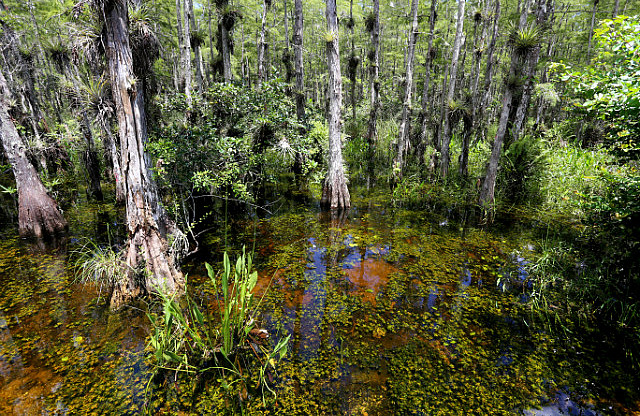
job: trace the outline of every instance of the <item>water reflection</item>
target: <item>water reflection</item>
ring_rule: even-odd
[[[337,216],[311,211],[269,218],[244,235],[255,236],[261,271],[256,293],[260,295],[272,284],[263,302],[261,319],[274,338],[292,334],[289,350],[274,382],[280,403],[294,414],[510,414],[538,404],[540,397],[553,397],[557,388],[570,385],[567,376],[581,371],[587,356],[577,341],[567,347],[529,320],[529,310],[513,296],[506,284],[526,293],[528,281],[526,254],[519,254],[523,242],[466,226],[463,233],[451,218],[443,226],[441,217],[373,206]],[[96,290],[75,284],[68,268],[68,255],[64,251],[37,253],[13,239],[0,242],[0,413],[139,414],[150,370],[144,362],[147,327],[145,313],[132,307],[113,315],[96,298]],[[112,230],[89,221],[81,227],[93,230],[102,243],[112,237]],[[167,402],[161,405],[169,413],[190,412],[189,404]],[[97,221],[112,221],[113,216],[93,213]],[[171,391],[174,386],[160,385],[155,389]]]

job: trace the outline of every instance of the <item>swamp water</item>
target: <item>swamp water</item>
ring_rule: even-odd
[[[639,409],[637,377],[613,338],[579,323],[562,322],[567,332],[557,333],[538,323],[526,302],[529,290],[526,262],[535,255],[537,245],[529,226],[473,228],[436,214],[395,209],[368,200],[338,219],[309,206],[258,221],[236,224],[238,245],[254,246],[259,273],[258,294],[264,293],[259,321],[276,339],[292,334],[287,354],[278,367],[271,385],[277,395],[251,396],[243,401],[244,414],[458,415],[520,414],[525,410],[548,404],[539,414],[631,414]],[[193,386],[183,382],[149,385],[152,369],[145,348],[149,327],[144,304],[110,313],[97,288],[75,284],[67,251],[38,252],[6,230],[0,243],[0,414],[139,414],[149,402],[152,414],[215,414],[228,407],[231,400],[213,380],[193,395]],[[106,208],[72,213],[72,235],[91,236],[101,245],[115,229],[104,233],[104,226],[120,216]],[[203,265],[188,267],[192,293],[206,293]],[[219,255],[221,237],[212,235],[207,248]],[[71,237],[67,250],[72,250],[76,240]]]

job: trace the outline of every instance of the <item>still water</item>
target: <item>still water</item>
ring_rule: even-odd
[[[532,285],[527,266],[539,250],[535,223],[514,221],[485,228],[465,225],[464,215],[393,209],[386,201],[362,200],[346,215],[332,216],[308,205],[260,219],[234,221],[228,243],[232,259],[244,244],[254,250],[259,274],[257,295],[264,295],[258,320],[274,340],[291,335],[289,350],[270,383],[277,396],[241,398],[244,414],[339,414],[364,415],[543,414],[632,414],[640,409],[637,374],[629,363],[629,355],[611,335],[585,323],[568,321],[553,324],[532,312],[529,300]],[[109,311],[101,288],[76,282],[71,258],[84,237],[102,245],[123,240],[119,213],[109,207],[95,207],[70,212],[72,236],[63,248],[42,250],[18,239],[8,228],[0,242],[0,414],[141,414],[145,409],[152,414],[194,414],[223,413],[234,399],[225,396],[214,377],[196,390],[185,381],[151,380],[152,370],[146,345],[149,327],[144,301],[115,312]],[[206,295],[203,261],[219,262],[224,238],[213,233],[206,238],[199,259],[187,267],[191,292]]]

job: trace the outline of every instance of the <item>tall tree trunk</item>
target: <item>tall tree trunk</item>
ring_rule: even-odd
[[[8,111],[11,94],[2,71],[0,69],[0,133],[4,150],[11,165],[15,177],[18,194],[18,226],[20,235],[27,237],[34,237],[38,238],[51,237],[63,232],[67,229],[67,224],[56,203],[48,194],[35,169],[28,160],[25,143],[20,136]]]
[[[128,31],[128,9],[126,0],[95,0],[99,19],[104,22],[105,42],[105,50],[118,122],[118,131],[121,148],[121,163],[126,192],[126,216],[129,240],[126,252],[127,272],[127,279],[116,284],[111,299],[111,307],[117,307],[127,300],[146,292],[153,292],[161,290],[172,293],[182,290],[184,286],[184,278],[170,254],[167,239],[169,233],[175,231],[175,226],[160,204],[156,184],[152,176],[150,157],[146,151],[147,135],[143,94],[139,90],[133,70],[133,64]]]
[[[328,84],[329,106],[328,116],[329,136],[329,165],[327,175],[323,184],[321,204],[332,209],[345,209],[350,207],[350,197],[344,172],[342,155],[341,126],[342,86],[340,63],[339,46],[339,29],[337,19],[336,0],[326,0],[327,33],[326,38],[326,48],[329,76]]]
[[[101,174],[99,161],[95,147],[95,143],[91,126],[85,110],[80,110],[81,123],[80,123],[82,132],[85,139],[86,148],[83,154],[83,159],[88,177],[88,185],[87,194],[89,197],[99,201],[103,201],[103,195],[101,187]]]
[[[350,55],[348,65],[350,83],[351,95],[352,119],[355,123],[357,106],[356,101],[356,93],[357,73],[357,69],[360,62],[359,57],[355,54],[354,31],[355,23],[353,17],[353,0],[350,0],[350,7],[349,20],[348,25],[350,29],[351,52]]]
[[[478,30],[480,23],[485,19],[489,9],[489,2],[487,1],[481,14],[478,11],[474,16],[474,25],[473,36],[474,40],[473,49],[473,61],[472,70],[470,78],[471,82],[471,90],[470,107],[463,120],[464,124],[464,131],[461,152],[459,158],[459,175],[466,178],[468,171],[468,157],[471,135],[476,124],[475,119],[478,113],[479,97],[479,84],[482,54],[481,42],[484,42],[486,35],[486,24],[483,25],[482,36],[479,35]]]
[[[593,0],[593,5],[591,19],[589,32],[588,41],[587,59],[590,59],[591,55],[592,45],[596,16],[597,7],[599,3],[599,0]]]
[[[213,29],[212,31],[213,9],[211,6],[211,0],[207,0],[207,12],[208,10],[207,19],[208,28],[209,48],[209,63],[207,67],[207,71],[209,81],[213,80],[215,76],[213,73],[214,54]]]
[[[486,209],[494,202],[495,186],[500,156],[506,134],[513,101],[514,92],[517,87],[516,82],[509,82],[505,91],[503,99],[503,105],[497,132],[494,141],[491,154],[479,197],[479,204]],[[525,62],[536,60],[540,49],[540,40],[535,47],[525,50],[513,48],[511,65],[508,79],[513,80],[517,77],[522,69]],[[549,15],[553,9],[553,0],[538,0],[538,4],[536,14],[536,23],[541,33],[543,32]],[[521,18],[519,28],[522,29],[526,21],[526,16]],[[523,14],[527,14],[527,9],[523,8]]]
[[[289,29],[289,18],[287,6],[288,0],[284,0],[284,15],[285,37],[285,48],[282,57],[282,61],[285,67],[285,80],[287,84],[287,91],[288,95],[291,95],[292,91],[290,84],[293,77],[292,63],[291,61],[292,59],[290,50]]]
[[[295,68],[295,72],[296,84],[295,89],[296,111],[298,121],[304,122],[305,118],[305,107],[304,72],[303,43],[303,7],[302,0],[295,0],[294,11],[294,26],[293,41]]]
[[[481,139],[480,138],[485,136],[485,129],[486,125],[485,116],[485,112],[491,98],[491,89],[493,73],[494,57],[498,34],[498,23],[501,11],[500,4],[500,0],[495,0],[495,7],[492,19],[493,21],[492,36],[488,47],[485,72],[484,81],[484,85],[482,91],[482,96],[479,102],[474,119],[474,130],[476,135],[474,139],[474,143]]]
[[[231,33],[234,23],[233,18],[223,15],[220,24],[220,31],[223,67],[223,75],[225,83],[229,83],[233,80],[233,76],[231,66]],[[229,13],[228,11],[224,11],[224,13]]]
[[[412,26],[408,41],[408,46],[406,64],[405,87],[401,123],[399,129],[399,136],[397,144],[396,155],[394,166],[394,171],[398,173],[398,179],[402,177],[406,162],[406,156],[409,148],[410,136],[410,122],[412,106],[413,76],[414,65],[415,45],[417,41],[418,31],[418,0],[412,0],[411,7],[411,12]]]
[[[113,172],[115,180],[115,195],[117,204],[124,204],[126,201],[126,191],[124,186],[123,175],[120,162],[120,152],[118,149],[116,141],[113,136],[110,123],[105,117],[100,117],[100,122],[102,130],[104,134],[104,140],[105,146],[110,153],[113,165]]]
[[[536,72],[536,67],[538,63],[540,54],[541,46],[539,42],[528,55],[526,65],[523,72],[524,82],[522,95],[517,107],[513,124],[511,128],[511,142],[517,141],[523,129],[529,107],[530,101],[534,88],[535,84],[534,80]]]
[[[367,142],[369,150],[368,167],[368,183],[374,178],[375,158],[375,152],[377,140],[377,121],[380,108],[380,90],[379,71],[380,49],[380,27],[379,0],[373,0],[373,14],[367,25],[371,36],[371,49],[369,53],[370,67],[370,110],[367,133]]]
[[[80,127],[85,143],[85,148],[82,157],[87,175],[87,196],[98,201],[103,201],[103,196],[101,185],[101,174],[98,156],[95,147],[95,143],[92,126],[87,115],[87,110],[81,102],[80,98],[82,94],[80,84],[80,74],[76,66],[72,67],[70,63],[66,63],[62,68],[62,72],[71,82],[72,88],[77,99],[73,101],[72,106],[77,115],[79,121]]]
[[[271,4],[271,0],[263,0],[263,8],[261,30],[260,35],[260,39],[258,45],[258,51],[257,60],[258,64],[257,71],[257,88],[260,89],[261,87],[261,83],[265,81],[267,77],[265,64],[268,45],[266,40],[267,28],[266,24],[267,20],[267,15],[269,11]]]
[[[449,147],[451,139],[451,126],[450,107],[453,101],[456,87],[458,66],[459,53],[464,40],[463,26],[464,22],[464,18],[465,0],[458,0],[458,9],[455,39],[452,54],[449,83],[446,98],[444,112],[445,112],[443,129],[441,129],[440,148],[441,159],[440,160],[440,168],[442,177],[446,178],[448,174],[450,161]]]
[[[191,58],[190,35],[190,24],[188,14],[188,7],[187,0],[176,0],[177,28],[180,54],[179,73],[179,79],[181,91],[186,95],[187,102],[190,107],[192,102],[191,89]]]
[[[430,24],[428,46],[425,62],[425,74],[421,104],[420,123],[420,136],[416,154],[417,156],[418,163],[423,164],[424,155],[428,142],[428,135],[429,105],[430,99],[429,95],[431,68],[433,59],[435,56],[435,52],[433,49],[433,44],[435,29],[437,0],[432,0],[430,11],[429,26]]]
[[[196,72],[196,85],[199,93],[203,94],[203,82],[204,78],[203,73],[203,66],[201,50],[201,45],[204,41],[201,37],[195,16],[193,4],[193,0],[188,0],[188,19],[190,23],[191,32],[189,35],[190,44],[194,52],[194,61]]]

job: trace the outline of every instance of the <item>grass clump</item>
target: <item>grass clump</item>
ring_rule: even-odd
[[[128,267],[121,252],[110,245],[99,245],[87,238],[79,248],[74,250],[71,254],[76,258],[74,263],[78,280],[83,283],[93,283],[98,285],[101,294],[103,288],[110,290],[116,285],[124,280],[126,276]]]

